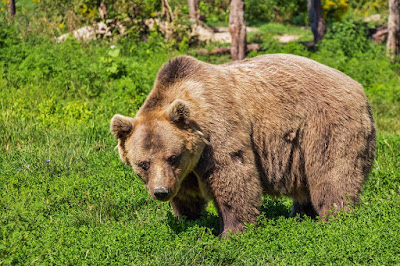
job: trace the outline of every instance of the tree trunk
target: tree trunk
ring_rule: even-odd
[[[102,19],[106,19],[107,17],[107,9],[105,3],[104,5],[104,1],[100,0],[98,3],[99,18],[100,17]]]
[[[398,55],[399,54],[400,38],[400,0],[389,0],[389,9],[388,28],[387,51],[387,55],[391,57],[392,61],[394,61]]]
[[[16,11],[15,4],[15,0],[9,0],[8,7],[8,13],[11,20],[15,15]]]
[[[319,0],[308,0],[307,3],[308,10],[309,20],[314,38],[314,45],[315,45],[320,41],[322,40],[324,36],[326,31],[326,27],[325,22],[323,16],[321,1]]]
[[[162,8],[162,9],[161,13],[162,17],[166,17],[166,21],[169,23],[173,21],[174,19],[173,13],[171,8],[168,2],[168,0],[161,0]]]
[[[190,19],[192,22],[196,22],[200,20],[200,15],[199,6],[200,0],[188,0],[189,13]]]
[[[246,26],[244,18],[244,0],[231,0],[230,10],[229,23],[229,29],[231,36],[232,40],[231,51],[231,56],[232,60],[241,60],[245,58],[246,52]]]

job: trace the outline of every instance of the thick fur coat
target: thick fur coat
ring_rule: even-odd
[[[291,197],[294,201],[292,215],[299,213],[323,217],[329,215],[330,209],[347,210],[349,205],[357,202],[361,190],[373,163],[376,139],[376,134],[372,113],[361,85],[341,72],[306,58],[287,54],[271,54],[221,65],[211,65],[186,56],[178,57],[165,64],[159,72],[153,89],[134,119],[116,114],[111,121],[111,130],[118,140],[121,159],[130,166],[144,181],[151,195],[157,199],[170,202],[177,216],[184,215],[191,219],[199,218],[208,200],[213,200],[219,212],[222,235],[242,230],[245,223],[255,223],[263,194]]]

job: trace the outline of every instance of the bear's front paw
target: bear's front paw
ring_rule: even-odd
[[[235,224],[237,225],[227,227],[223,229],[221,233],[220,234],[221,237],[225,237],[231,234],[236,234],[234,233],[240,232],[244,230],[244,225],[242,224]]]

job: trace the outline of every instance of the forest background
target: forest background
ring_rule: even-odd
[[[314,46],[308,45],[314,40],[308,20],[307,0],[271,1],[245,0],[245,14],[247,27],[247,43],[258,47],[247,53],[248,58],[267,53],[290,53],[308,57],[342,71],[362,84],[372,107],[378,130],[378,139],[375,163],[358,204],[348,213],[339,213],[329,224],[304,217],[289,218],[291,199],[264,197],[257,226],[249,225],[245,232],[224,239],[218,238],[219,221],[213,203],[208,204],[206,215],[196,222],[174,218],[170,204],[157,202],[150,198],[139,178],[119,160],[115,141],[109,130],[110,119],[116,113],[134,116],[151,89],[158,70],[169,58],[186,53],[209,63],[224,63],[231,60],[229,53],[220,52],[231,44],[224,41],[203,40],[193,32],[193,22],[189,15],[188,3],[183,0],[157,1],[143,0],[83,1],[16,0],[16,14],[10,17],[9,0],[1,0],[0,5],[0,264],[155,264],[159,265],[180,264],[392,264],[400,262],[400,69],[399,59],[386,56],[385,31],[389,13],[388,1],[379,0],[322,0],[322,8],[327,30],[323,39]],[[230,2],[226,0],[208,0],[199,2],[200,20],[195,24],[214,33],[223,32],[228,27]],[[89,26],[95,29],[88,38],[61,36]],[[287,42],[283,36],[291,36]]]

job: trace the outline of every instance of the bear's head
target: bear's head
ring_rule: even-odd
[[[176,99],[163,110],[153,110],[140,112],[133,118],[115,114],[111,121],[111,131],[118,140],[118,149],[122,161],[129,165],[140,178],[144,181],[149,192],[152,197],[159,200],[166,201],[170,200],[178,193],[181,184],[184,179],[193,169],[196,165],[202,153],[207,141],[195,122],[191,120],[190,113],[190,107],[188,103],[180,99]]]

